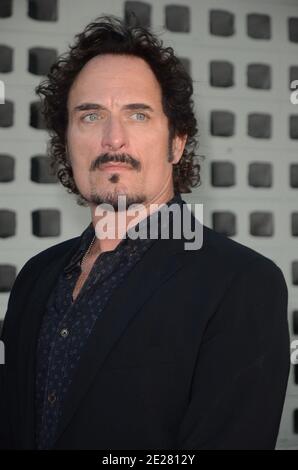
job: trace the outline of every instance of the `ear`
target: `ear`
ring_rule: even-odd
[[[182,156],[188,136],[186,135],[180,136],[176,135],[173,139],[172,144],[172,152],[173,158],[172,162],[173,164],[177,164],[180,160]]]

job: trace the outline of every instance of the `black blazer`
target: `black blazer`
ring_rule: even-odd
[[[268,258],[204,226],[204,239],[202,249],[195,251],[184,251],[184,239],[160,239],[150,248],[113,295],[104,313],[98,320],[82,356],[66,400],[54,449],[274,449],[276,442],[285,396],[290,364],[290,346],[287,316],[287,287],[281,270]],[[35,353],[39,329],[47,300],[59,274],[77,248],[78,237],[53,246],[30,259],[21,270],[13,286],[3,329],[3,338],[6,348],[6,365],[1,367],[1,446],[5,448],[34,449],[35,381]]]

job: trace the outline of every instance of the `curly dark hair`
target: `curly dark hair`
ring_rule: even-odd
[[[42,99],[42,112],[50,137],[48,148],[51,170],[70,193],[79,194],[78,204],[86,205],[80,194],[73,177],[73,173],[66,149],[66,133],[68,122],[67,100],[70,89],[76,77],[87,62],[94,57],[103,54],[120,54],[140,57],[148,63],[161,87],[163,111],[168,118],[169,126],[169,143],[175,135],[188,135],[182,157],[178,163],[173,165],[173,176],[174,192],[189,193],[192,188],[200,184],[200,165],[195,153],[198,142],[195,137],[198,130],[194,110],[194,104],[192,99],[193,89],[192,80],[179,59],[175,55],[172,47],[163,47],[163,41],[159,39],[148,30],[137,24],[130,26],[126,25],[122,20],[112,15],[102,15],[87,25],[83,31],[75,36],[76,41],[65,54],[59,56],[58,60],[52,65],[46,79],[39,84],[35,89],[36,94]]]

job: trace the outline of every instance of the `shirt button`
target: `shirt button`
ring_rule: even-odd
[[[60,331],[60,336],[64,338],[66,338],[69,334],[69,330],[65,328]]]
[[[50,404],[54,404],[55,403],[57,398],[55,393],[53,392],[54,393],[50,393],[48,396],[48,400]]]

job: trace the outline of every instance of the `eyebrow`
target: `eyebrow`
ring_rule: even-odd
[[[76,112],[90,110],[106,110],[108,109],[104,106],[100,104],[96,103],[83,103],[79,105],[74,107],[73,112]],[[154,112],[153,108],[150,106],[144,103],[128,103],[130,104],[123,105],[122,108],[124,110],[146,110],[152,112]]]

